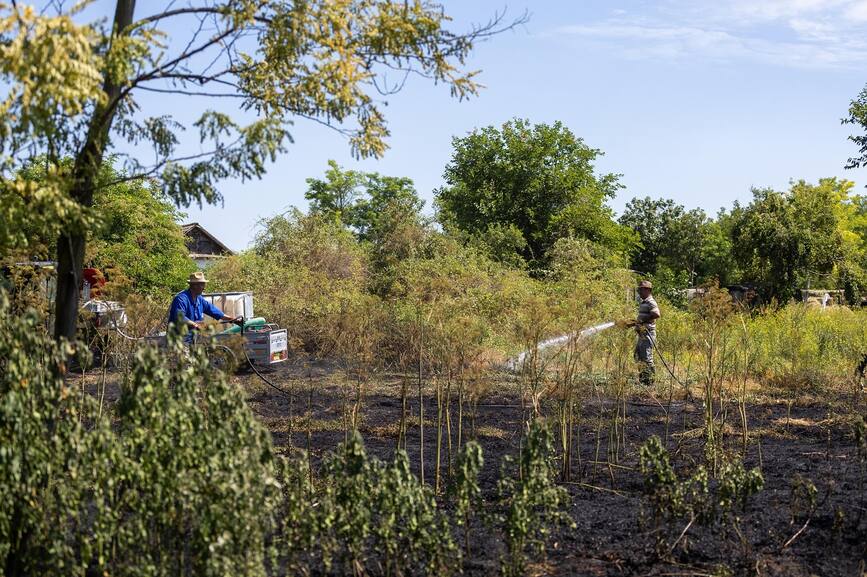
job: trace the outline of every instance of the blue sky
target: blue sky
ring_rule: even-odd
[[[853,128],[839,124],[850,102],[867,82],[867,0],[663,0],[659,1],[545,0],[508,4],[508,15],[519,15],[526,7],[532,14],[528,24],[478,45],[467,67],[482,70],[481,82],[487,86],[478,97],[461,103],[449,97],[448,89],[415,77],[385,107],[392,135],[384,159],[354,161],[345,138],[319,125],[299,121],[292,132],[295,141],[261,181],[223,183],[224,206],[188,209],[188,219],[198,221],[234,249],[243,249],[254,235],[257,221],[295,206],[305,208],[305,178],[323,174],[329,158],[348,168],[412,177],[430,212],[433,190],[442,184],[441,173],[450,156],[452,137],[515,117],[548,123],[560,120],[590,145],[606,152],[598,165],[600,171],[621,173],[625,187],[611,204],[617,212],[634,196],[669,197],[690,208],[700,207],[711,213],[736,201],[749,201],[752,186],[784,188],[790,180],[840,176],[865,184],[864,172],[843,170],[846,159],[857,151],[847,139]],[[456,30],[487,19],[505,4],[492,0],[443,2]],[[181,117],[185,105],[178,100],[169,106]]]

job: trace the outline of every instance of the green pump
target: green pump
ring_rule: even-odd
[[[253,317],[255,318],[245,319],[243,327],[243,330],[246,331],[252,328],[261,327],[265,325],[265,318],[261,317]],[[241,326],[233,324],[222,332],[221,334],[236,334],[242,332]]]

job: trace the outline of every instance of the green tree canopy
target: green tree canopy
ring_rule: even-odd
[[[732,230],[739,208],[731,212],[720,210],[716,218],[711,220],[707,223],[703,240],[702,252],[700,265],[703,274],[695,281],[699,283],[717,279],[722,287],[742,280],[739,268],[735,259],[732,240]]]
[[[670,199],[633,198],[627,205],[619,220],[620,224],[627,226],[637,233],[639,240],[630,255],[631,266],[637,271],[655,276],[660,274],[674,278],[685,277],[685,283],[691,285],[701,282],[711,272],[706,265],[706,260],[711,254],[711,221],[702,209],[687,210]]]
[[[143,180],[121,181],[109,187],[99,189],[94,199],[94,211],[98,214],[85,261],[102,270],[112,270],[126,278],[137,293],[165,297],[186,287],[188,275],[197,268],[190,258],[179,223],[182,214],[160,192],[152,182]]]
[[[185,286],[187,276],[196,268],[189,256],[179,222],[183,216],[150,179],[129,179],[114,167],[112,160],[107,160],[102,166],[98,176],[99,185],[94,196],[93,205],[87,212],[87,232],[88,249],[85,258],[86,265],[112,272],[112,281],[121,281],[139,293],[164,296]],[[50,260],[56,252],[56,236],[38,226],[38,222],[31,220],[26,223],[31,227],[24,230],[29,244],[17,255],[25,259]],[[46,163],[37,160],[20,171],[17,177],[27,182],[40,183],[46,176]],[[0,188],[0,204],[7,202],[11,192]]]
[[[446,230],[484,237],[492,232],[497,239],[508,241],[534,269],[545,265],[547,252],[559,238],[572,237],[586,239],[610,248],[623,249],[633,240],[631,233],[613,221],[613,214],[607,203],[621,186],[615,174],[596,175],[594,163],[602,153],[588,146],[561,123],[532,125],[528,120],[514,119],[498,127],[490,126],[453,139],[454,151],[444,173],[446,185],[435,192],[439,218]]]
[[[639,241],[631,252],[630,257],[631,266],[636,270],[646,274],[655,274],[662,258],[677,251],[674,240],[673,232],[677,221],[684,216],[684,208],[670,199],[653,199],[646,197],[642,199],[634,198],[628,202],[619,220],[620,224],[629,227],[637,233]]]
[[[417,73],[447,86],[459,100],[476,93],[475,72],[461,70],[475,42],[502,29],[500,18],[462,34],[447,30],[448,17],[440,6],[420,0],[326,0],[310,2],[287,0],[193,0],[180,6],[170,1],[141,3],[138,15],[135,0],[115,0],[112,20],[86,10],[88,3],[51,2],[42,11],[24,3],[0,4],[0,175],[5,176],[0,183],[15,200],[0,206],[0,244],[22,241],[15,231],[26,220],[38,218],[63,224],[59,233],[56,336],[73,337],[76,328],[77,290],[85,254],[87,208],[93,205],[101,165],[106,157],[122,150],[150,148],[152,161],[148,165],[127,155],[124,167],[130,178],[152,177],[167,197],[181,205],[220,201],[218,182],[226,178],[257,179],[290,141],[289,127],[296,118],[308,118],[344,132],[355,155],[378,156],[385,152],[388,130],[382,108],[384,98],[403,87],[385,73]],[[46,179],[37,184],[16,179],[11,172],[40,156],[47,157]],[[147,105],[182,98],[190,100],[182,118],[149,111]],[[244,123],[217,108],[216,102],[233,102],[248,115]],[[187,147],[180,135],[187,128],[199,142]],[[152,95],[146,102],[137,98],[144,91]],[[73,158],[71,168],[61,161]]]
[[[794,296],[797,289],[812,286],[822,288],[836,288],[840,282],[839,273],[846,264],[846,247],[852,244],[853,238],[848,232],[857,212],[858,199],[848,196],[853,184],[849,181],[827,178],[814,185],[801,180],[793,183],[788,192],[779,192],[769,189],[755,189],[753,202],[741,210],[737,210],[732,232],[734,255],[747,280],[757,283],[769,297],[786,300]]]
[[[372,277],[375,293],[387,294],[394,282],[393,274],[397,263],[416,254],[428,232],[428,224],[420,212],[425,202],[418,197],[412,179],[343,169],[332,159],[323,179],[307,178],[308,189],[305,195],[310,202],[310,213],[333,220],[351,229],[369,251],[370,261],[375,273]]]
[[[382,233],[376,229],[393,226],[387,221],[398,213],[419,221],[424,202],[418,196],[412,180],[405,177],[395,177],[344,169],[333,160],[329,160],[324,179],[312,178],[305,179],[309,187],[304,196],[310,203],[310,213],[332,218],[351,228],[361,240],[370,240]]]

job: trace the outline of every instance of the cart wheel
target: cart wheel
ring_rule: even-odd
[[[209,350],[208,358],[211,366],[216,369],[226,372],[234,372],[238,365],[238,362],[235,354],[230,348],[222,345],[215,345],[210,352]]]

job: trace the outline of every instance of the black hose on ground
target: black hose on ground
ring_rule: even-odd
[[[247,353],[246,346],[243,346],[243,353],[248,365],[252,370],[265,384],[284,395],[290,399],[294,399],[295,395],[276,385],[263,375],[254,364]],[[242,339],[244,335],[244,322],[242,321],[240,325]]]
[[[670,368],[658,346],[655,338],[648,333],[646,335],[650,341],[653,349],[657,354],[664,367],[676,383],[677,382],[681,387],[686,388],[683,384],[676,376],[671,368]]]

